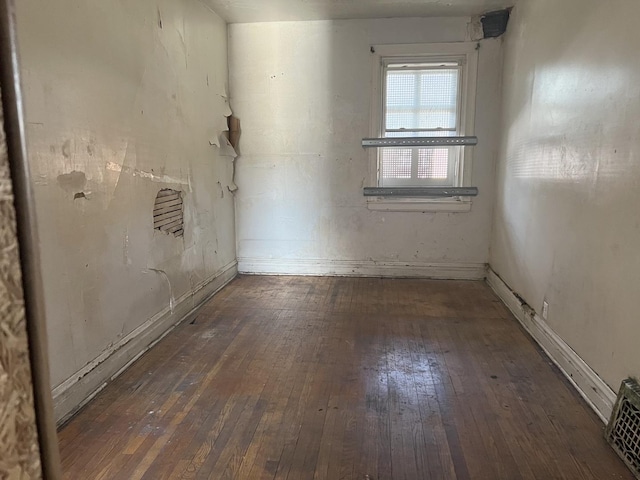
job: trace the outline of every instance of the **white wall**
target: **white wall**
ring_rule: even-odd
[[[638,293],[640,282],[640,219],[638,212],[640,197],[640,57],[637,52],[640,36],[636,21],[640,16],[640,3],[623,0],[600,1],[592,0],[538,0],[521,3],[514,11],[506,38],[504,112],[502,127],[504,135],[498,168],[498,189],[490,266],[540,314],[545,296],[550,305],[548,324],[615,391],[622,379],[630,375],[640,376]]]
[[[233,200],[227,188],[232,182],[232,158],[224,157],[208,142],[226,128],[227,38],[226,23],[196,0],[87,1],[83,0],[20,0],[17,4],[18,32],[22,59],[29,154],[38,209],[53,385],[59,419],[96,387],[138,353],[221,282],[211,282],[218,277],[227,279],[234,269],[235,249]],[[153,230],[152,209],[159,188],[182,189],[185,203],[185,233],[184,240]],[[66,398],[79,380],[89,382],[70,398]],[[86,198],[74,199],[74,195],[84,191]],[[118,361],[102,362],[112,354]],[[170,297],[176,301],[173,312],[170,308]]]
[[[238,255],[241,272],[320,273],[456,276],[482,276],[484,264],[488,261],[500,101],[501,40],[483,41],[480,53],[476,131],[481,143],[475,150],[473,184],[480,188],[480,196],[474,199],[472,211],[467,213],[376,212],[368,210],[362,192],[368,173],[368,154],[361,146],[361,138],[369,136],[372,71],[371,44],[450,42],[466,41],[469,18],[454,18],[362,20],[230,24],[230,64],[231,102],[242,129],[237,176],[239,189],[236,200],[237,215]]]

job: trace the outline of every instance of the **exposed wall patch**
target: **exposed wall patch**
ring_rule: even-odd
[[[69,173],[58,175],[57,180],[59,186],[63,189],[68,192],[75,192],[83,190],[87,183],[87,179],[85,173],[81,171],[75,170]]]
[[[228,129],[228,137],[230,142],[232,146],[237,153],[238,150],[238,146],[240,134],[240,123],[239,119],[231,115],[227,117]]]
[[[153,212],[154,228],[163,232],[174,235],[176,237],[182,237],[184,232],[183,227],[183,205],[182,192],[170,189],[163,189],[158,192],[155,200]]]

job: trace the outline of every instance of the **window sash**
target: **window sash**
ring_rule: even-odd
[[[384,187],[415,186],[453,186],[452,180],[457,176],[461,147],[456,146],[452,147],[423,147],[401,148],[380,148],[379,162],[379,186]],[[387,176],[389,170],[395,170],[395,175]]]

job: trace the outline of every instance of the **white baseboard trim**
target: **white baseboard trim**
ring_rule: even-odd
[[[512,291],[509,287],[490,267],[487,273],[487,282],[517,319],[568,379],[605,424],[608,422],[616,399],[616,394],[562,338],[552,330],[544,320],[536,314],[534,310]]]
[[[194,316],[198,309],[227,284],[237,276],[237,261],[234,260],[220,270],[212,277],[176,300],[173,311],[167,307],[111,346],[96,358],[65,381],[53,389],[54,414],[58,425],[63,424],[107,385],[130,365],[163,338],[178,324]]]
[[[365,277],[422,278],[472,280],[479,280],[486,278],[486,263],[439,263],[395,262],[351,261],[318,259],[306,260],[251,258],[239,258],[239,272],[243,274],[272,275],[344,276]]]

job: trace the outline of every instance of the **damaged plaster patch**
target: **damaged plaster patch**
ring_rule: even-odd
[[[66,174],[62,174],[57,177],[57,181],[59,186],[66,191],[70,193],[78,192],[83,190],[87,182],[86,176],[84,172],[74,170],[71,172]]]
[[[234,182],[235,178],[235,160],[238,156],[236,149],[239,136],[239,121],[233,117],[233,113],[227,96],[219,94],[218,97],[223,102],[223,113],[218,119],[219,123],[211,127],[208,134],[209,145],[218,147],[220,156],[230,158],[232,163],[232,170],[231,179],[228,185],[226,185],[228,191],[234,193],[238,188]]]
[[[466,41],[478,41],[484,38],[481,20],[482,16],[478,15],[472,17],[467,25],[467,36]]]
[[[172,234],[176,237],[182,237],[184,233],[184,214],[182,192],[170,189],[163,189],[158,192],[155,200],[153,214],[154,224],[154,228],[168,234]]]
[[[238,118],[232,115],[227,117],[228,133],[228,138],[231,144],[237,153],[238,150],[239,142],[241,131],[240,126],[240,122]]]

